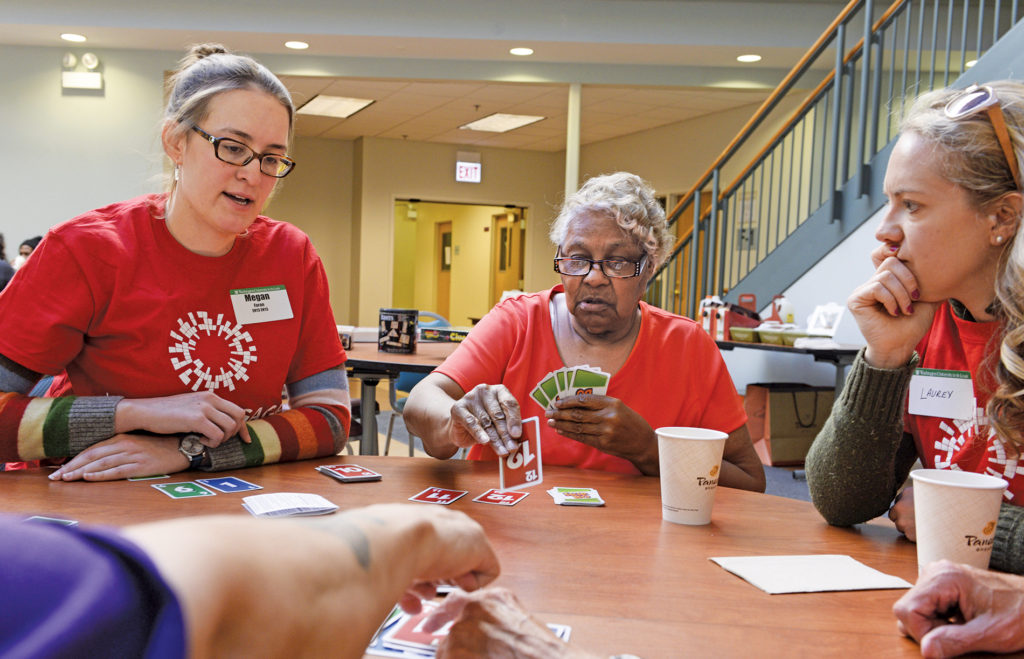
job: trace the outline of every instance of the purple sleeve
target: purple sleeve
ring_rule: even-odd
[[[112,529],[99,528],[79,529],[0,516],[0,657],[125,657],[184,658],[186,651],[184,620],[179,603],[149,558],[137,547]]]

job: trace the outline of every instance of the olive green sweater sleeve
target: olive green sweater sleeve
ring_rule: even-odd
[[[1000,510],[990,563],[990,568],[1016,574],[1024,574],[1024,507],[1007,503],[1003,503]]]
[[[886,512],[899,488],[904,482],[917,456],[913,438],[903,430],[903,409],[910,378],[917,361],[916,354],[908,365],[898,369],[880,369],[872,367],[863,360],[863,349],[855,360],[842,391],[834,405],[830,416],[815,440],[806,458],[806,475],[813,504],[829,524],[847,526],[867,521]]]

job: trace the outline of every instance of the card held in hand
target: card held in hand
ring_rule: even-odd
[[[500,473],[499,490],[513,490],[533,486],[541,483],[543,479],[539,418],[532,417],[522,421],[523,436],[521,444],[517,450],[504,457],[499,457]]]

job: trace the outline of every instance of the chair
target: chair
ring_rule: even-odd
[[[389,402],[392,410],[389,414],[385,445],[385,456],[389,453],[390,443],[396,417],[401,415],[404,409],[406,398],[398,398],[398,392],[408,394],[419,381],[426,377],[427,373],[402,371],[397,378],[389,380]],[[418,311],[417,327],[451,327],[451,323],[446,319],[438,314],[428,311]],[[409,437],[408,456],[413,457],[415,438],[410,432]]]

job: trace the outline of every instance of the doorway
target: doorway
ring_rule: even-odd
[[[527,215],[525,208],[512,205],[482,205],[426,201],[418,199],[397,199],[394,208],[394,238],[392,306],[437,312],[456,326],[470,326],[489,311],[504,290],[521,289],[524,275],[524,252]]]

